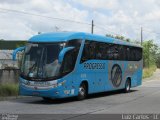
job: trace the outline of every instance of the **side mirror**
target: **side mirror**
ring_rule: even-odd
[[[76,47],[66,47],[68,48],[63,48],[60,53],[58,58],[58,62],[61,64],[63,60],[66,53],[71,50],[75,48]]]
[[[16,60],[16,54],[20,51],[24,50],[25,48],[25,46],[17,48],[13,51],[12,55],[12,59],[15,60]]]

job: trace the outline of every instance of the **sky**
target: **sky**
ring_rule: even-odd
[[[130,39],[140,41],[140,36],[141,26],[143,29],[143,39],[146,40],[153,39],[156,43],[160,44],[159,37],[160,39],[160,0],[0,0],[0,39],[11,40],[27,40],[34,35],[38,34],[38,32],[45,33],[45,32],[66,31],[70,31],[91,32],[91,21],[94,20],[94,33],[97,34],[104,35],[109,34],[116,35],[118,34]],[[22,11],[22,12],[34,14],[34,15],[23,14],[21,13],[8,11],[6,10],[11,10]],[[61,18],[59,19],[50,19],[52,18]],[[70,20],[72,21],[65,21]]]

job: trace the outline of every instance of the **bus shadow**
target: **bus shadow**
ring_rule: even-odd
[[[24,101],[24,103],[33,104],[47,104],[45,105],[49,104],[53,104],[51,105],[56,104],[63,104],[73,102],[77,102],[77,101],[76,97],[72,97],[68,98],[56,99],[49,100],[37,99],[33,101],[26,101],[28,100]],[[137,91],[139,90],[131,90],[130,93],[125,93],[120,90],[116,90],[118,91],[113,91],[107,92],[97,93],[89,95],[88,96],[85,100],[96,99],[97,98],[106,97],[113,96],[119,94],[129,94]]]
[[[96,98],[94,99],[102,97],[106,97],[109,96],[107,97],[112,96],[119,94],[129,94],[129,93],[125,93],[121,90],[117,90],[115,91],[104,92],[92,94],[87,97],[87,99],[92,99]],[[137,90],[131,90],[130,93],[135,92],[139,90]]]

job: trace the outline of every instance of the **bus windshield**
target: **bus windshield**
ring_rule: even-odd
[[[58,62],[58,57],[60,52],[63,48],[65,44],[66,43],[60,43],[40,44],[28,43],[26,46],[25,50],[25,54],[23,60],[21,70],[21,74],[26,77],[33,78],[41,79],[42,78],[49,78],[59,76],[60,72],[60,68],[61,66]]]
[[[81,43],[81,40],[71,40],[67,42],[45,43],[29,43],[27,44],[25,49],[25,53],[23,57],[21,68],[21,77],[25,78],[29,80],[50,80],[57,79],[69,73],[74,69],[77,58],[79,51]],[[58,62],[58,58],[61,51],[64,47],[71,47],[69,46],[75,47],[74,49],[67,52],[61,64]]]

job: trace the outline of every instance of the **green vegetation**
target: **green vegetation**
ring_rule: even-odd
[[[155,44],[154,44],[153,40],[151,40],[143,42],[143,67],[144,65],[143,74],[143,78],[146,78],[152,76],[155,71],[160,64],[160,60],[159,59],[160,55],[158,46]]]
[[[158,68],[156,66],[152,66],[149,68],[144,68],[143,71],[143,79],[146,78],[151,77],[156,70]]]
[[[126,38],[123,36],[116,35],[116,36],[110,34],[106,34],[107,37],[110,37],[118,39],[129,42],[132,41],[128,38]]]
[[[144,62],[143,60],[144,68],[148,67],[146,68],[150,68],[152,66],[156,66],[158,51],[159,49],[157,45],[153,43],[153,40],[151,40],[143,42],[143,58]]]
[[[0,97],[14,96],[18,96],[18,84],[4,84],[0,85]]]
[[[159,69],[160,67],[160,51],[159,51],[156,58],[156,65]]]
[[[11,40],[13,41],[0,40],[0,49],[3,50],[12,50],[17,48],[18,47],[24,46],[25,45],[27,41],[15,41]]]

